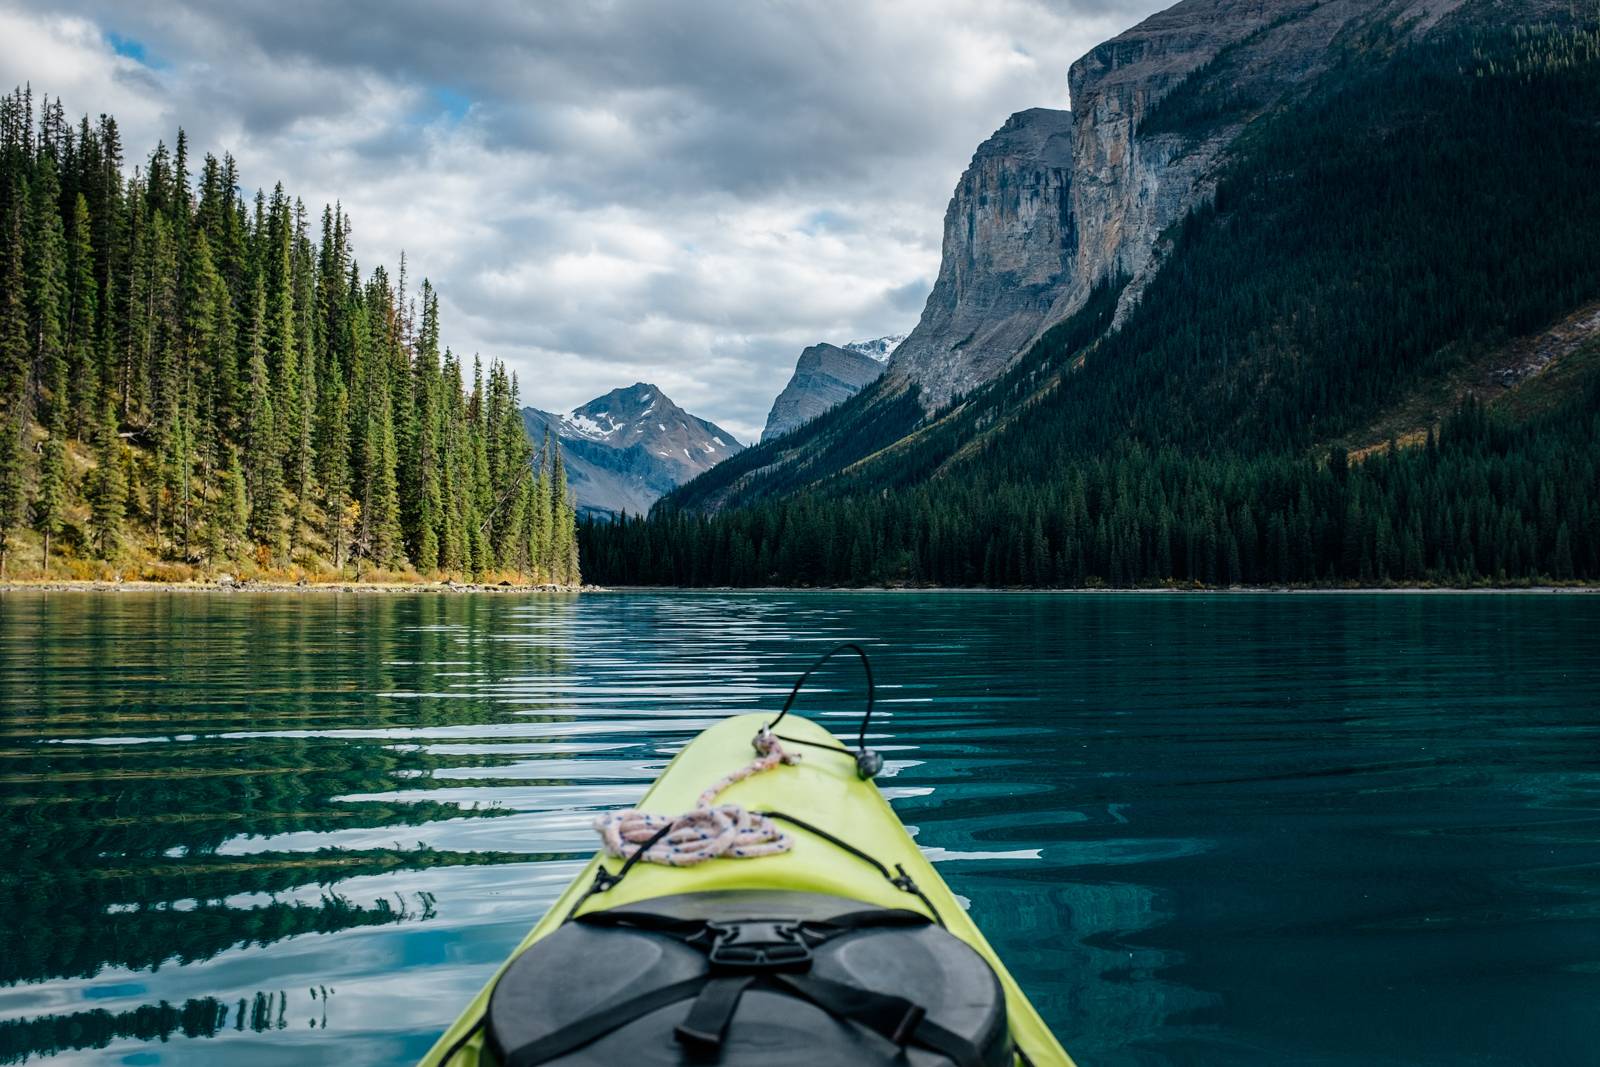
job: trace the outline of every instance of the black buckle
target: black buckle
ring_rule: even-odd
[[[739,922],[708,922],[705,927],[711,936],[708,958],[713,968],[738,971],[803,971],[809,969],[812,959],[811,948],[804,936],[799,923],[774,921],[743,921]]]

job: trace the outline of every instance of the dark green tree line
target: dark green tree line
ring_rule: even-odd
[[[1058,477],[1024,483],[990,473],[863,495],[805,492],[713,516],[681,512],[580,525],[587,573],[606,584],[704,586],[929,584],[945,586],[1091,587],[1184,584],[1465,584],[1527,580],[1600,580],[1600,382],[1555,411],[1525,423],[1487,413],[1476,403],[1461,408],[1423,447],[1386,449],[1357,464],[1338,451],[1327,461],[1286,453],[1202,457],[1140,447],[1075,463]]]
[[[196,168],[183,132],[128,174],[115,119],[68,121],[59,100],[36,106],[29,89],[0,98],[0,574],[26,534],[39,551],[23,564],[48,573],[52,559],[155,561],[208,569],[386,570],[469,575],[517,572],[529,580],[576,583],[575,508],[548,441],[540,458],[521,427],[517,381],[499,361],[469,369],[440,341],[439,296],[426,279],[412,292],[403,259],[396,278],[380,267],[364,274],[354,258],[352,221],[338,204],[324,208],[317,234],[304,206],[281,186],[244,198],[233,158],[206,155]]]

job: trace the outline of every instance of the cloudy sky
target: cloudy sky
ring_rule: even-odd
[[[20,4],[0,0],[0,87],[30,82],[36,94],[64,97],[69,114],[112,112],[122,126],[130,167],[182,124],[197,152],[234,153],[248,194],[279,179],[314,210],[338,198],[354,216],[356,255],[366,268],[406,252],[414,277],[427,276],[440,288],[445,342],[461,353],[503,357],[519,374],[525,402],[560,411],[638,379],[655,383],[681,405],[752,441],[802,347],[909,331],[937,272],[943,208],[974,147],[1016,109],[1066,106],[1069,62],[1164,4],[1157,0],[910,0],[906,2],[594,0],[590,2],[378,3],[46,0]]]

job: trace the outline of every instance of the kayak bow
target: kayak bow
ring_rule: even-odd
[[[756,811],[792,813],[804,822],[784,824],[795,840],[788,851],[752,859],[715,858],[688,868],[632,863],[619,882],[623,861],[598,854],[559,898],[492,979],[421,1061],[424,1067],[477,1067],[501,1062],[486,1034],[485,1021],[497,984],[523,953],[558,931],[573,918],[611,912],[689,894],[776,891],[841,898],[877,909],[916,912],[936,921],[988,963],[1003,992],[1005,1021],[1019,1063],[1042,1067],[1070,1067],[1071,1061],[966,911],[922,853],[874,784],[858,775],[853,753],[821,726],[795,715],[784,720],[784,740],[805,745],[803,760],[731,783],[718,800]],[[752,739],[769,725],[767,714],[737,715],[706,730],[676,755],[639,804],[639,811],[667,816],[692,809],[705,786],[750,762]],[[902,879],[892,879],[886,871],[900,871]]]

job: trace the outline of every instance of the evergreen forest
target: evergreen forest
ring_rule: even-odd
[[[570,585],[580,580],[574,510],[558,448],[531,443],[522,427],[517,381],[501,362],[465,361],[440,343],[439,296],[426,279],[413,288],[405,264],[362,271],[354,254],[354,223],[339,205],[324,206],[318,219],[281,187],[243,196],[237,166],[229,155],[194,160],[185,133],[129,166],[114,117],[70,121],[61,104],[20,88],[0,100],[0,577],[184,579],[222,574],[299,580],[465,578]]]

